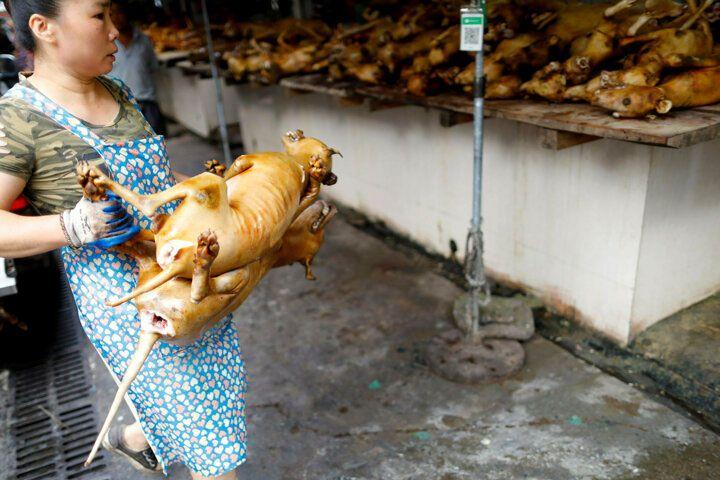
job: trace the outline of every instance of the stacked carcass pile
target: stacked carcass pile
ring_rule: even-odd
[[[668,112],[672,108],[706,105],[720,101],[720,90],[715,87],[720,80],[719,59],[713,55],[714,43],[710,25],[704,14],[714,0],[707,1],[700,8],[691,0],[685,6],[670,0],[646,0],[644,4],[634,0],[623,0],[613,5],[570,5],[558,11],[556,20],[547,28],[546,33],[557,36],[570,47],[564,59],[552,61],[536,72],[531,79],[519,88],[523,94],[541,97],[556,102],[565,101],[586,101],[609,110],[617,117],[640,117]],[[570,35],[562,36],[581,20],[593,19],[592,26],[584,32],[577,29]]]
[[[456,64],[467,64],[472,57],[459,51],[459,26],[458,9],[438,3],[416,5],[398,16],[383,15],[378,11],[367,11],[363,14],[366,23],[337,28],[330,42],[332,52],[329,59],[329,75],[333,80],[351,79],[373,84],[384,84],[399,85],[416,95],[436,94],[443,86],[443,75],[452,68],[451,77],[461,73]]]
[[[329,74],[334,80],[353,79],[373,84],[393,85],[417,96],[431,95],[451,90],[470,92],[472,88],[475,68],[473,55],[460,51],[459,7],[452,2],[436,2],[416,5],[402,13],[383,15],[378,12],[364,12],[366,23],[338,29],[332,40],[334,53],[330,58]],[[519,95],[523,79],[529,79],[534,71],[543,66],[559,51],[557,38],[543,34],[540,30],[551,21],[561,5],[552,2],[530,6],[507,2],[491,2],[488,6],[488,29],[485,35],[485,44],[487,55],[488,98],[508,98]]]
[[[142,30],[152,41],[156,52],[175,51],[190,51],[202,47],[204,43],[201,30],[196,29],[187,18],[183,21],[178,21],[166,26],[161,26],[156,23],[153,23],[142,28]]]
[[[223,58],[227,63],[228,70],[237,81],[247,80],[268,84],[276,83],[279,79],[285,76],[316,72],[327,68],[327,59],[330,53],[327,41],[332,32],[328,25],[318,20],[283,19],[275,22],[228,22],[225,27],[225,37],[233,36],[238,39],[233,50],[224,53]]]
[[[488,20],[485,38],[484,70],[486,75],[486,99],[540,97],[554,102],[585,101],[609,109],[617,116],[637,117],[653,113],[665,113],[671,108],[695,106],[720,101],[720,89],[713,87],[720,79],[720,56],[713,56],[713,38],[708,21],[718,16],[711,0],[698,7],[693,0],[682,4],[666,0],[622,0],[618,3],[569,3],[559,0],[500,0],[488,3]],[[475,68],[472,54],[458,51],[459,35],[457,9],[441,3],[417,5],[399,15],[365,14],[366,23],[337,29],[330,41],[329,75],[334,79],[353,79],[368,83],[394,85],[414,95],[423,96],[454,90],[471,92]]]

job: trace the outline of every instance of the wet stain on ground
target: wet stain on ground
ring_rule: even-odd
[[[710,480],[720,478],[720,455],[717,449],[718,443],[702,443],[687,446],[664,448],[650,450],[645,458],[636,464],[639,471],[637,475],[630,478],[641,480]]]
[[[602,398],[606,404],[608,406],[614,409],[619,410],[628,414],[632,416],[638,416],[640,406],[638,403],[630,402],[623,401],[607,395],[604,395]]]

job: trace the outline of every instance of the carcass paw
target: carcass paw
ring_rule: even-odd
[[[104,175],[96,167],[92,166],[87,162],[82,161],[78,163],[76,171],[79,184],[80,184],[83,191],[84,196],[92,201],[102,200],[106,198],[105,194]]]
[[[226,166],[221,163],[217,160],[213,159],[214,160],[206,161],[204,165],[207,172],[215,174],[222,177],[226,170]]]
[[[215,233],[211,229],[199,234],[195,259],[195,266],[201,268],[207,267],[212,264],[212,263],[218,255],[220,247]]]

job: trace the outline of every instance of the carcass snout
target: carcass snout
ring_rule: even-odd
[[[325,177],[322,182],[322,184],[330,186],[336,184],[337,182],[337,177],[334,173],[330,172],[325,176]]]
[[[165,338],[173,338],[176,334],[171,321],[165,316],[158,312],[149,310],[140,310],[141,330],[148,333],[156,333]]]

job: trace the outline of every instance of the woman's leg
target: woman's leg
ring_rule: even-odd
[[[191,478],[194,480],[237,480],[236,474],[234,470],[224,474],[220,476],[212,477],[207,477],[197,473],[191,472]]]
[[[149,443],[144,435],[138,422],[136,422],[126,427],[123,432],[123,441],[127,447],[138,452],[144,450],[149,447]]]
[[[139,423],[136,422],[126,427],[123,432],[123,441],[129,448],[137,451],[141,451],[149,447],[147,440],[142,431]],[[192,480],[237,480],[235,469],[220,476],[210,477],[204,476],[198,473],[190,472]]]

